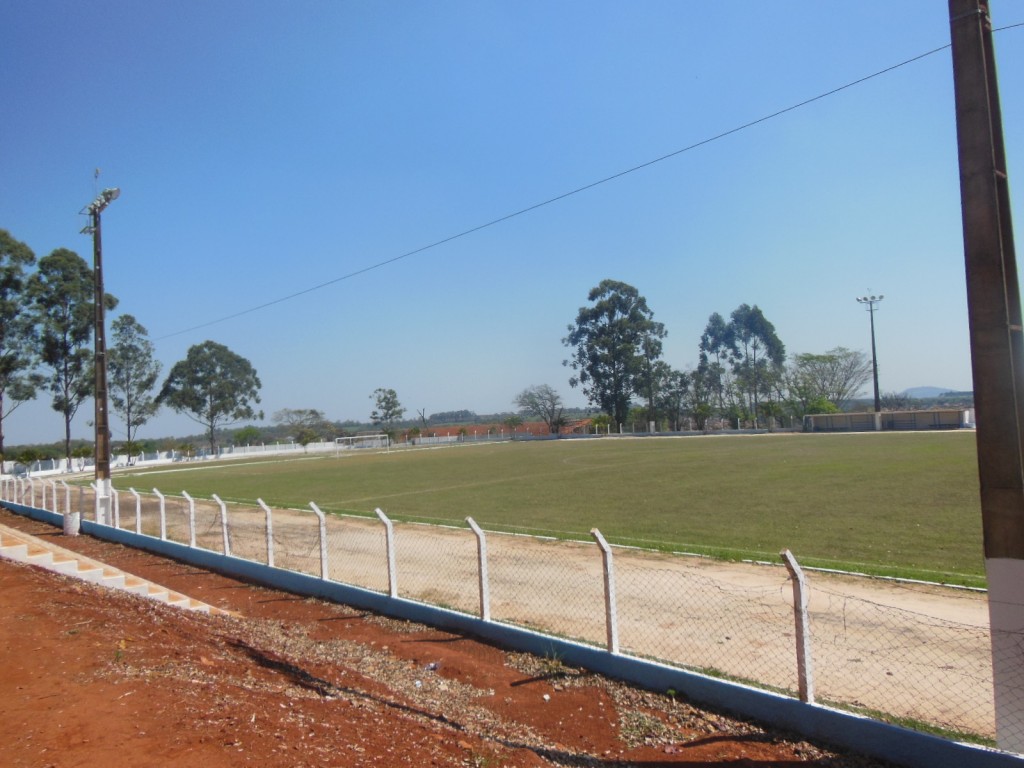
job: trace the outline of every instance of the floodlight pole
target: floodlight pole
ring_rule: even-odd
[[[91,223],[81,231],[92,235],[94,256],[94,304],[95,372],[94,389],[95,411],[95,459],[96,515],[97,522],[104,524],[108,522],[111,510],[110,434],[108,411],[107,366],[105,327],[104,286],[102,264],[101,213],[121,193],[117,187],[103,190],[98,197],[83,210],[91,218]]]
[[[874,408],[876,414],[881,412],[876,348],[875,337],[874,314],[877,305],[884,297],[883,295],[876,296],[872,296],[857,297],[857,303],[865,304],[870,316],[871,342],[873,373],[874,399]]]

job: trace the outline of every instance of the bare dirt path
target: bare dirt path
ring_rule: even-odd
[[[545,660],[511,654],[469,638],[379,618],[345,607],[267,590],[169,560],[86,537],[66,539],[50,528],[0,511],[0,521],[240,614],[240,619],[193,614],[25,566],[0,561],[0,662],[4,671],[0,678],[0,750],[5,765],[62,768],[77,766],[270,766],[592,766],[743,765],[764,768],[790,766],[878,766],[875,762],[834,752],[671,699],[641,692]]]
[[[987,599],[983,592],[816,572],[807,574],[815,680],[819,698],[992,738],[995,730]],[[620,643],[624,651],[796,692],[797,685],[792,585],[785,567],[725,562],[615,547],[615,573]],[[606,637],[601,555],[595,544],[488,533],[488,576],[492,618],[598,644]],[[395,532],[399,595],[472,613],[479,611],[476,539],[468,529],[396,523]],[[376,520],[328,517],[330,578],[379,591],[388,590],[383,527]],[[320,567],[315,519],[311,513],[275,509],[274,526],[278,565],[318,575]],[[263,514],[232,512],[233,539],[254,559],[263,560],[266,550]],[[219,526],[209,525],[205,546],[219,550]],[[179,525],[178,541],[186,535]]]

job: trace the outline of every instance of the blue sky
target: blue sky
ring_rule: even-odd
[[[105,186],[123,190],[103,217],[105,286],[149,331],[166,372],[193,345],[212,338],[251,360],[263,382],[263,409],[318,408],[333,419],[368,418],[374,388],[394,387],[407,411],[510,411],[515,394],[531,384],[551,383],[574,406],[584,397],[569,387],[562,338],[591,287],[608,277],[635,285],[666,329],[665,360],[679,369],[695,365],[699,336],[712,311],[727,315],[742,302],[759,305],[791,353],[870,348],[868,317],[854,297],[870,292],[886,295],[876,317],[882,390],[927,385],[971,389],[950,53],[947,49],[794,111],[488,228],[221,323],[220,319],[365,269],[689,146],[949,43],[947,7],[932,0],[820,2],[357,2],[236,0],[167,2],[35,0],[0,7],[0,224],[42,256],[61,246],[92,258],[79,211]],[[1024,27],[995,36],[1012,189],[1024,150]],[[45,394],[4,423],[8,443],[56,440],[63,426]],[[140,436],[184,435],[199,431],[188,419],[164,411]],[[995,27],[1024,22],[1024,7],[994,3]],[[75,423],[75,435],[89,436],[90,403]]]

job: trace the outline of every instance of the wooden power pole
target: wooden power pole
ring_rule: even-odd
[[[1014,247],[1002,126],[988,3],[981,0],[949,0],[965,258],[985,557],[989,596],[997,738],[1000,748],[1024,753],[1024,412],[1024,333]]]

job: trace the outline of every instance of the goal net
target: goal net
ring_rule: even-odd
[[[389,450],[389,439],[386,434],[380,433],[335,438],[336,456],[346,451],[366,449]]]

